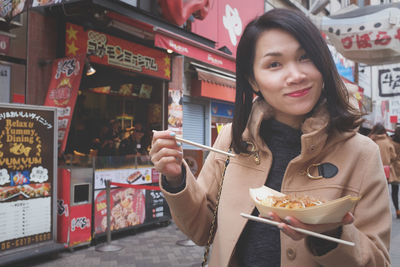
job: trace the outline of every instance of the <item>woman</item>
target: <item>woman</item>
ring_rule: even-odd
[[[283,9],[275,9],[248,23],[237,48],[236,71],[237,78],[234,123],[223,128],[213,146],[226,151],[231,147],[236,156],[232,158],[227,166],[218,208],[217,227],[209,263],[209,267],[232,266],[380,266],[390,266],[389,248],[391,222],[387,187],[382,166],[379,160],[379,149],[370,139],[357,133],[361,116],[350,106],[344,85],[337,72],[326,43],[315,26],[301,13]],[[154,132],[150,154],[156,169],[163,174],[160,185],[171,210],[174,221],[183,232],[199,245],[205,245],[209,236],[218,190],[225,164],[226,156],[210,152],[197,181],[182,158],[182,149],[170,131]],[[287,194],[299,193],[330,200],[350,194],[362,197],[353,211],[345,215],[341,223],[312,225],[304,224],[293,217],[280,218],[273,213],[269,214],[271,219],[280,222],[279,229],[269,225],[246,220],[240,216],[240,212],[258,214],[249,195],[249,188],[256,188],[264,185]],[[289,225],[302,228],[355,242],[355,247],[347,246],[303,235],[290,229]],[[316,163],[324,170],[323,179],[310,179],[307,175],[307,168]],[[319,175],[315,167],[311,175]],[[254,93],[258,95],[253,102]]]
[[[396,160],[397,156],[394,144],[390,137],[388,136],[385,128],[382,123],[378,123],[373,126],[368,136],[378,145],[380,152],[382,162],[383,166],[389,168],[388,174],[386,174],[387,181],[390,183],[397,179],[393,164]]]
[[[396,212],[396,218],[400,220],[400,212],[399,208],[398,195],[400,179],[400,128],[398,125],[395,130],[394,134],[392,137],[393,142],[396,154],[396,158],[392,165],[394,170],[395,176],[389,181],[391,184],[391,191],[392,201],[394,205]]]

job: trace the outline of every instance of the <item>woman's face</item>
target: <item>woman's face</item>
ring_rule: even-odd
[[[269,29],[261,34],[256,44],[256,49],[253,67],[255,80],[248,80],[256,92],[260,91],[266,101],[272,106],[275,111],[275,119],[281,122],[299,129],[306,115],[316,104],[321,94],[323,82],[322,75],[308,57],[305,51],[294,37],[285,31],[278,29]]]

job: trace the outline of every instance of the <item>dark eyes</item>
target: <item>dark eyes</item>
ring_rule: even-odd
[[[268,68],[275,68],[280,66],[280,63],[278,62],[271,62],[268,66]]]
[[[309,56],[307,54],[304,54],[300,57],[300,61],[305,61],[310,60]]]

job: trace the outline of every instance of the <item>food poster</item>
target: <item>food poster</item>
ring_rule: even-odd
[[[111,225],[110,227],[111,231],[120,230],[129,227],[141,224],[144,222],[146,209],[145,208],[145,189],[123,188],[117,188],[115,189],[111,189],[110,198],[111,213],[110,217]],[[105,190],[95,191],[94,216],[95,227],[94,233],[97,234],[105,232],[107,228],[107,205],[106,192]]]
[[[55,140],[56,136],[55,115],[56,110],[52,108],[36,107],[32,106],[3,104],[0,108],[0,252],[51,240],[53,236],[52,228],[53,209],[53,193],[54,169],[56,165]]]
[[[182,133],[183,113],[183,92],[184,91],[180,90],[169,89],[168,92],[168,130],[174,131],[177,135],[182,136],[183,132]]]
[[[164,217],[170,218],[170,213],[168,205],[161,191],[153,190],[146,190],[146,218],[145,222],[148,223],[160,220],[162,218],[166,218]]]
[[[152,183],[152,174],[154,173],[151,168],[140,168],[136,169],[127,169],[105,170],[95,170],[95,190],[101,189],[105,189],[105,180],[109,180],[113,182],[125,184],[147,184]]]

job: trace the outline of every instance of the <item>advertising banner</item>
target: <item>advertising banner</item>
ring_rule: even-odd
[[[4,0],[0,1],[0,18],[4,18],[7,22],[11,20],[16,16],[25,11],[26,11],[29,6],[30,2],[29,0]]]
[[[218,44],[218,48],[226,46],[231,51],[233,56],[236,57],[236,51],[239,40],[245,27],[249,22],[251,20],[264,12],[264,0],[254,0],[249,3],[249,1],[235,0],[220,0],[212,3],[213,8],[210,9],[206,17],[201,20],[195,20],[192,24],[192,32],[214,41]],[[250,4],[252,8],[248,8]]]
[[[52,207],[55,200],[53,195],[55,182],[55,171],[56,161],[55,152],[56,110],[52,108],[19,105],[1,104],[0,109],[0,225],[0,263],[1,261],[1,252],[52,240],[54,235],[53,228],[54,220]]]
[[[81,80],[85,57],[87,55],[77,55],[79,56],[58,59],[53,62],[52,73],[51,79],[44,105],[56,107],[58,108],[58,143],[59,153],[62,153],[65,149],[74,108],[76,101]]]
[[[90,61],[96,63],[112,66],[122,69],[136,72],[157,77],[168,80],[171,78],[171,61],[170,56],[165,52],[144,46],[122,39],[99,32],[91,30],[86,30],[82,27],[74,24],[67,23],[66,28],[66,55],[70,56],[74,56],[82,53],[90,55]]]
[[[111,231],[120,230],[129,227],[141,224],[145,221],[145,189],[123,188],[119,188],[117,189],[112,189],[111,192],[110,202],[111,206]],[[95,192],[94,215],[95,228],[94,232],[97,234],[105,232],[107,228],[107,212],[106,191],[102,190]]]
[[[168,91],[168,130],[174,131],[177,135],[182,136],[183,134],[183,104],[182,106],[183,98],[183,90],[177,90],[170,88]]]
[[[109,180],[113,182],[125,184],[136,184],[134,185],[143,184],[148,184],[152,183],[152,178],[153,172],[151,167],[145,168],[131,169],[126,169],[104,170],[95,170],[95,178],[94,189],[96,190],[101,189],[105,189],[105,180]]]
[[[145,223],[150,223],[159,220],[163,217],[167,217],[170,218],[170,211],[167,203],[162,193],[162,192],[154,190],[146,190],[146,216]]]

